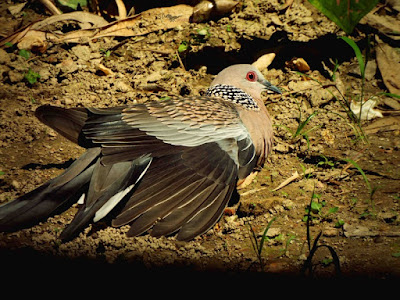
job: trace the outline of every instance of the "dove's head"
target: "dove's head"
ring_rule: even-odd
[[[211,87],[219,84],[226,85],[230,85],[241,89],[245,92],[251,96],[256,100],[261,99],[261,92],[266,91],[269,93],[282,93],[279,88],[273,85],[268,81],[264,77],[260,71],[255,67],[251,65],[247,64],[236,64],[238,65],[233,65],[222,70],[215,78],[211,84]]]

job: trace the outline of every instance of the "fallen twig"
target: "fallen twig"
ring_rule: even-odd
[[[49,0],[40,0],[41,3],[54,15],[59,15],[63,13],[56,7],[54,3]]]
[[[288,178],[279,185],[279,186],[272,190],[272,191],[276,191],[284,187],[295,180],[301,176],[296,170],[292,175],[292,176]],[[305,170],[303,176],[310,174],[315,170],[311,168],[308,168],[310,169]]]
[[[123,1],[121,0],[115,0],[118,10],[119,15],[118,19],[121,20],[126,18],[127,17],[127,13],[126,8]]]
[[[262,188],[254,189],[250,190],[240,194],[242,198],[243,197],[257,192],[264,190],[268,188],[266,187],[260,187]]]

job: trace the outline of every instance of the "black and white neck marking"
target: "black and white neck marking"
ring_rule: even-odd
[[[258,105],[252,97],[241,89],[230,85],[221,84],[217,84],[207,89],[206,96],[212,96],[219,97],[240,105],[249,110],[254,110],[258,111],[259,109]]]

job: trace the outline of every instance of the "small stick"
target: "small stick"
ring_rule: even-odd
[[[180,64],[184,71],[185,70],[186,72],[186,69],[181,59],[177,50],[176,49],[176,54],[179,62]]]
[[[119,16],[118,20],[121,20],[126,18],[127,17],[127,13],[126,8],[122,0],[115,0],[118,10]]]
[[[300,177],[300,176],[296,170],[292,175],[292,176],[288,178],[279,185],[279,186],[272,190],[272,191],[276,191],[282,188],[290,183]],[[311,168],[304,171],[304,175],[307,175],[313,172],[314,170]]]
[[[295,171],[292,175],[292,176],[288,178],[279,185],[279,186],[272,190],[272,191],[276,191],[282,188],[298,178],[299,176],[299,175],[297,171]]]
[[[62,14],[60,10],[54,5],[54,3],[49,0],[40,0],[41,3],[54,15],[58,15]]]

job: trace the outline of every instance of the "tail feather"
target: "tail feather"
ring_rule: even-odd
[[[77,201],[87,187],[93,172],[94,167],[93,162],[101,151],[97,148],[90,149],[78,159],[61,175],[49,181],[32,191],[10,202],[0,206],[0,231],[12,231],[31,226],[48,217],[67,208]]]

